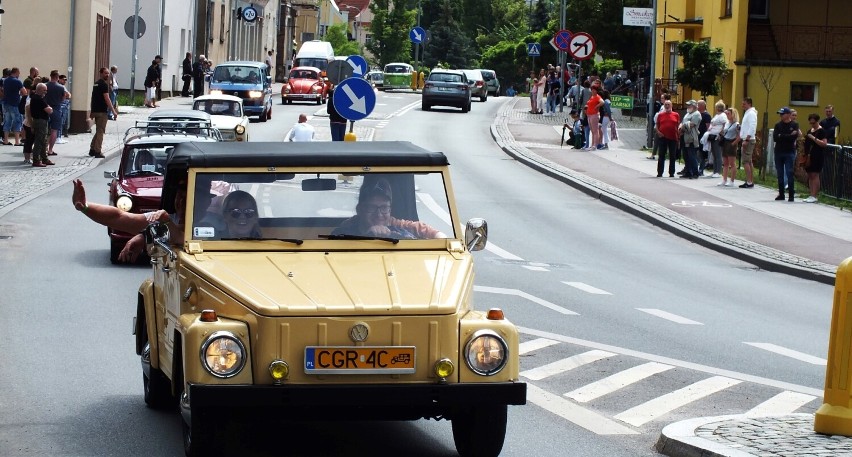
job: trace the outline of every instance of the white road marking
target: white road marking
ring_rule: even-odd
[[[552,345],[558,344],[560,342],[544,338],[538,338],[536,339],[520,343],[519,346],[519,355],[523,355]]]
[[[531,295],[525,292],[515,289],[502,288],[483,286],[474,286],[474,291],[489,293],[518,296],[565,315],[577,315],[579,314],[540,298]]]
[[[807,354],[770,343],[750,343],[746,341],[742,343],[771,352],[815,365],[827,366],[828,362],[827,360]]]
[[[656,374],[664,372],[673,368],[673,366],[652,362],[648,362],[617,373],[564,394],[567,397],[582,403],[590,401],[611,393]]]
[[[625,435],[638,434],[638,432],[588,409],[582,407],[556,395],[548,392],[532,384],[527,384],[527,400],[531,403],[536,405],[583,428],[599,435]]]
[[[814,388],[767,378],[686,361],[597,342],[519,326],[518,331],[526,335],[550,339],[570,344],[611,352],[622,355],[665,364],[718,376],[722,376],[766,386],[775,387],[782,390],[787,390],[821,397],[824,393],[823,388]]]
[[[740,383],[741,381],[720,376],[716,376],[702,380],[680,389],[658,397],[618,414],[613,417],[636,427],[641,426],[678,408]]]
[[[671,321],[676,323],[690,325],[703,325],[702,323],[680,316],[661,310],[657,309],[635,308],[638,310],[652,315],[657,317]]]
[[[825,366],[827,365],[827,360],[797,351],[769,343],[745,342],[743,343],[745,344],[778,354],[799,360],[811,364]]]
[[[795,392],[784,391],[756,406],[744,414],[753,416],[783,414],[791,414],[801,407],[819,397]]]
[[[591,294],[606,295],[613,295],[606,291],[602,290],[581,282],[577,282],[561,281],[565,284]]]
[[[533,271],[542,271],[544,272],[551,271],[546,268],[538,266],[528,265],[523,265],[523,268]]]
[[[609,357],[616,355],[609,352],[597,350],[594,350],[583,353],[545,365],[521,372],[520,375],[528,379],[536,381],[571,370],[578,367]]]

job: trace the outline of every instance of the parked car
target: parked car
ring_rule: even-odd
[[[147,133],[141,128],[126,138],[117,170],[104,172],[104,177],[111,180],[108,185],[109,204],[125,212],[144,213],[159,209],[167,156],[177,144],[189,142],[218,142],[217,138],[204,134],[188,134],[184,132],[158,133]],[[118,257],[128,240],[136,235],[108,228],[108,235],[110,239],[110,262],[119,263]]]
[[[471,105],[471,88],[468,83],[464,72],[455,70],[451,70],[435,69],[430,73],[425,82],[422,94],[422,110],[427,111],[432,107],[437,105],[444,106],[451,106],[461,108],[464,113],[469,112]]]
[[[384,91],[398,89],[410,89],[414,72],[414,67],[406,63],[389,63],[384,67],[383,76],[383,87]]]
[[[188,195],[180,243],[174,243],[167,225],[153,222],[145,232],[153,274],[139,286],[134,323],[135,347],[142,364],[144,400],[148,405],[174,411],[179,403],[186,455],[239,454],[246,439],[230,420],[238,414],[239,422],[323,420],[450,420],[457,450],[463,457],[499,455],[506,432],[508,405],[526,404],[526,384],[519,377],[519,332],[500,309],[486,302],[475,309],[473,252],[486,248],[488,229],[483,218],[462,222],[452,190],[449,163],[444,153],[428,151],[406,142],[219,143],[180,144],[167,159],[162,209],[175,213],[174,198],[184,185]],[[209,207],[212,188],[228,190],[221,207]],[[380,224],[387,233],[365,231],[362,222]],[[336,184],[339,174],[352,178],[347,187]]]
[[[212,137],[216,140],[221,141],[222,137],[218,129],[214,127],[212,118],[208,113],[200,111],[187,109],[159,109],[150,114],[147,121],[137,121],[135,125],[127,130],[125,134],[126,137],[132,133],[137,133],[141,130],[147,133],[159,133],[163,134],[174,133],[179,134],[183,133],[195,135],[203,135]]]
[[[383,90],[384,81],[383,72],[379,71],[369,71],[365,77],[365,79],[369,82],[376,88],[379,90]]]
[[[199,111],[209,114],[214,127],[220,131],[223,141],[248,141],[249,137],[248,133],[249,121],[243,110],[242,99],[229,95],[204,95],[194,99],[193,104],[193,109]]]
[[[482,74],[479,70],[461,70],[466,76],[471,89],[471,96],[476,97],[478,96],[481,102],[485,102],[489,93]]]
[[[327,102],[328,96],[329,84],[324,76],[324,72],[315,67],[296,67],[291,70],[287,80],[282,86],[281,92],[282,104],[290,104],[294,101],[310,101],[319,105]]]
[[[263,122],[272,117],[272,79],[269,73],[269,69],[265,63],[254,61],[227,61],[216,66],[210,78],[210,95],[232,95],[243,99],[243,109],[247,116],[258,116],[259,120]]]
[[[486,84],[488,93],[498,97],[500,94],[501,87],[495,71],[486,69],[480,69],[480,71]]]

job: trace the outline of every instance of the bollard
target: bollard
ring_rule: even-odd
[[[844,260],[838,267],[836,274],[835,288],[829,339],[829,345],[824,394],[824,404],[815,412],[814,431],[822,434],[852,436],[852,314],[852,257]]]
[[[350,121],[350,124],[349,131],[345,133],[344,137],[344,141],[356,141],[356,136],[354,133],[354,121]]]
[[[425,75],[422,71],[418,73],[418,88],[419,90],[423,90],[425,83]]]

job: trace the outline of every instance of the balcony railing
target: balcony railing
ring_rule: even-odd
[[[747,39],[747,58],[751,60],[786,61],[804,61],[830,63],[852,63],[852,27],[824,27],[789,25],[777,25],[754,23],[749,23]]]

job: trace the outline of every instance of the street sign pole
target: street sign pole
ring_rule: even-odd
[[[652,148],[653,130],[653,112],[655,94],[654,93],[656,50],[656,39],[657,35],[656,30],[657,10],[658,4],[657,0],[653,0],[653,18],[651,26],[651,47],[649,79],[649,93],[647,101],[646,140],[646,147]]]
[[[566,52],[560,51],[559,53],[560,69],[562,73],[559,77],[560,83],[560,114],[564,113],[564,109],[566,92],[566,85],[565,76],[567,73],[567,59]],[[566,0],[561,0],[561,16],[560,29],[563,30],[566,28]]]

